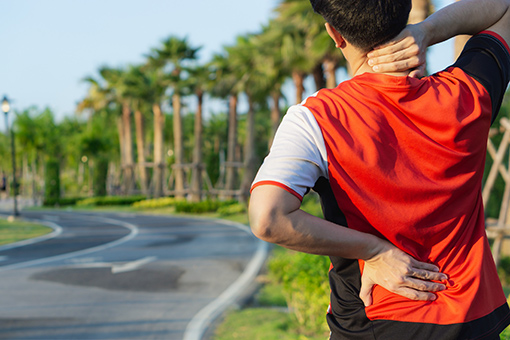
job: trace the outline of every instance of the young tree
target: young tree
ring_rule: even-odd
[[[191,61],[196,59],[199,48],[192,47],[188,42],[186,38],[182,39],[172,36],[164,40],[158,48],[153,48],[151,53],[148,57],[148,64],[153,67],[163,69],[168,76],[169,85],[172,90],[172,102],[174,122],[174,153],[175,161],[174,165],[175,189],[176,197],[180,198],[184,197],[185,179],[183,166],[184,162],[183,145],[183,137],[181,111],[182,104],[181,99],[183,88],[183,80],[187,78],[183,71],[187,62]]]

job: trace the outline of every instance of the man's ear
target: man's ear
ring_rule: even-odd
[[[328,23],[326,23],[325,26],[327,31],[329,35],[333,40],[334,41],[337,48],[341,48],[345,47],[345,40],[341,34],[334,28]]]

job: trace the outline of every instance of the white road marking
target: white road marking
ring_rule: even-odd
[[[157,260],[157,257],[151,256],[152,257],[147,257],[137,260],[129,262],[85,262],[74,265],[71,267],[77,268],[75,267],[82,268],[111,268],[111,272],[114,274],[132,271],[136,270],[142,266],[153,261]]]
[[[45,225],[53,229],[53,232],[39,237],[26,240],[5,245],[0,246],[0,251],[16,248],[36,243],[40,242],[59,236],[62,232],[62,228],[58,224],[48,221],[41,220],[35,219],[28,219],[22,218],[21,220],[40,224]]]
[[[83,257],[85,258],[70,259],[68,262],[72,264],[85,264],[99,262],[102,260],[102,257]]]
[[[108,249],[119,245],[129,241],[139,234],[139,230],[137,226],[123,221],[103,217],[87,216],[87,219],[91,219],[102,222],[121,226],[130,230],[129,234],[115,241],[98,246],[77,251],[40,259],[18,263],[1,267],[0,268],[0,272],[12,269],[24,268],[47,263],[60,260],[64,260]]]
[[[219,316],[231,305],[235,303],[247,286],[251,284],[257,275],[267,256],[268,250],[268,243],[259,240],[257,249],[242,275],[217,298],[201,310],[193,318],[188,324],[185,330],[183,340],[201,340],[208,328],[214,321]],[[234,226],[249,233],[249,229],[247,226],[231,222],[226,223]]]
[[[150,262],[154,261],[158,258],[154,256],[150,256],[152,257],[147,257],[134,261],[126,263],[119,265],[112,265],[111,269],[113,274],[127,272],[136,270],[140,267]]]

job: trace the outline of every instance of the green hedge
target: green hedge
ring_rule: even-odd
[[[176,203],[176,199],[173,197],[162,197],[164,198],[149,199],[133,203],[133,207],[138,208],[160,208],[172,206]]]
[[[110,206],[127,205],[131,205],[136,202],[140,201],[145,200],[146,196],[125,196],[127,197],[119,196],[105,196],[103,197],[94,197],[81,200],[76,203],[77,206]]]
[[[328,282],[328,273],[330,262],[328,257],[295,252],[278,248],[269,262],[270,278],[281,285],[287,304],[299,323],[301,333],[307,335],[328,333],[328,327],[326,321],[326,314],[329,303],[329,294],[330,290]]]
[[[175,203],[176,212],[187,213],[195,213],[195,214],[211,212],[217,212],[221,208],[233,205],[233,204],[237,204],[237,201],[217,201],[208,200],[200,202],[193,202],[179,201]]]

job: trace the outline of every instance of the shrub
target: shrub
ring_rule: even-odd
[[[271,279],[282,285],[283,294],[291,311],[293,312],[300,325],[302,334],[316,334],[327,333],[328,329],[325,317],[329,301],[328,269],[330,264],[329,257],[313,255],[285,250],[281,249],[275,253],[273,258],[269,262],[269,269]]]
[[[501,281],[503,285],[509,285],[510,283],[510,257],[506,256],[501,258],[500,263],[498,269],[498,273]]]
[[[229,206],[238,202],[234,201],[217,201],[207,200],[200,202],[192,202],[180,201],[175,203],[176,212],[197,214],[211,212],[217,212],[220,208]]]
[[[227,205],[219,207],[217,211],[221,216],[228,216],[232,215],[245,213],[247,210],[246,205],[241,203],[235,203],[233,204]]]
[[[175,198],[171,197],[164,197],[162,198],[150,199],[137,202],[133,203],[133,207],[140,208],[158,208],[171,206],[175,204],[176,202]]]
[[[131,205],[136,202],[144,200],[146,196],[128,196],[124,197],[120,196],[107,196],[103,197],[93,197],[78,201],[75,205],[82,206],[108,206],[127,205]]]

